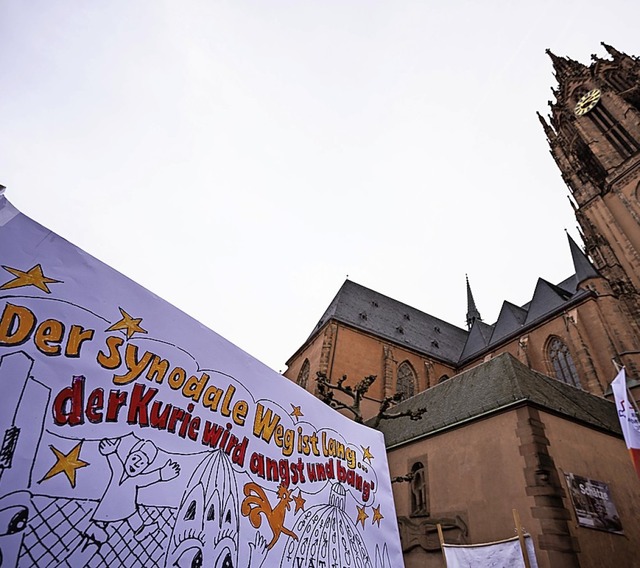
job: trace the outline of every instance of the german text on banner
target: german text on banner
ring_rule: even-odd
[[[524,568],[525,564],[519,539],[516,537],[508,540],[488,544],[468,545],[443,545],[447,568],[474,568],[491,566],[497,568]],[[527,534],[525,541],[529,562],[531,568],[538,568],[532,539]]]
[[[0,194],[0,550],[3,566],[125,567],[292,568],[314,567],[395,568],[403,566],[383,437],[377,432],[352,422],[188,316],[22,214]],[[203,285],[203,302],[214,302]]]
[[[624,367],[618,374],[611,385],[622,430],[626,445],[630,452],[635,469],[640,478],[640,422],[634,407],[629,399],[628,392],[626,385],[626,375]]]

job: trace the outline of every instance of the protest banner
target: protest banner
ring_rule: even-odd
[[[383,438],[378,432],[352,422],[187,315],[22,214],[0,194],[0,548],[3,566],[202,566],[223,568],[294,567],[398,568],[403,564]],[[215,301],[202,285],[203,301]]]

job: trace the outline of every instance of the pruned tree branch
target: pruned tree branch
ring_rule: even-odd
[[[319,372],[317,375],[317,382],[318,386],[317,393],[319,398],[328,405],[337,410],[345,410],[351,413],[354,421],[359,423],[363,423],[363,419],[360,406],[362,399],[376,379],[376,375],[371,375],[366,377],[352,387],[351,385],[343,386],[348,377],[345,375],[334,384],[323,374]],[[339,399],[334,396],[336,391],[345,394],[350,400],[350,402],[345,402]]]
[[[317,396],[326,404],[339,411],[344,410],[351,413],[354,422],[364,423],[360,406],[363,399],[371,386],[377,378],[374,374],[365,377],[353,387],[349,385],[343,386],[348,377],[344,374],[334,385],[323,373],[317,372]],[[412,420],[419,420],[426,412],[426,408],[422,407],[412,410],[406,410],[394,412],[388,410],[401,401],[402,397],[401,393],[397,393],[393,396],[384,398],[381,402],[377,413],[372,423],[372,427],[377,428],[382,420],[387,420],[408,417]],[[346,402],[335,397],[336,392],[342,393],[348,398]]]
[[[415,475],[415,473],[414,472],[410,472],[405,475],[391,478],[391,483],[395,483],[410,482],[414,479]]]

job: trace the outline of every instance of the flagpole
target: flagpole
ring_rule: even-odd
[[[517,509],[514,508],[512,511],[515,524],[516,524],[516,528],[524,561],[525,568],[531,568],[530,562],[526,548],[525,539],[521,526],[520,517]]]
[[[437,528],[440,545],[444,560],[444,567],[447,568],[447,560],[444,548],[444,538],[442,528],[440,523],[437,523]]]

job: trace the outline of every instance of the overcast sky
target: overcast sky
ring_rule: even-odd
[[[214,1],[105,0],[99,1],[0,1],[0,180],[10,201],[21,211],[158,294],[275,369],[284,371],[287,358],[304,342],[346,277],[464,328],[466,308],[465,272],[469,276],[482,319],[493,324],[504,299],[520,304],[529,300],[539,276],[556,283],[573,273],[564,229],[579,239],[566,188],[552,159],[535,111],[547,114],[555,79],[545,48],[588,64],[592,53],[606,55],[600,41],[640,56],[637,25],[640,9],[636,1],[580,2],[305,0]]]

